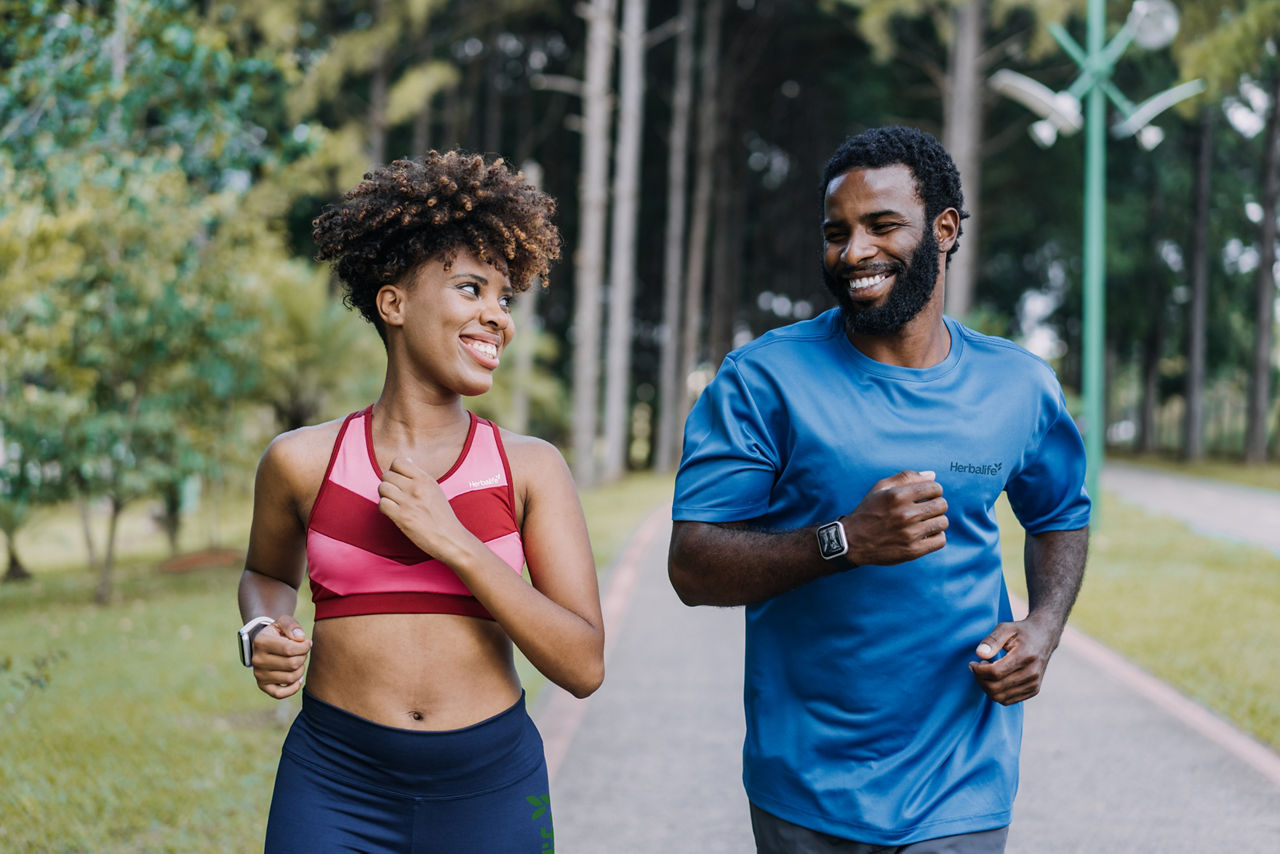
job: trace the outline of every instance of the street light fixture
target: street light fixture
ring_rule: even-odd
[[[1171,106],[1204,90],[1202,81],[1189,82],[1162,92],[1135,106],[1109,81],[1114,65],[1132,41],[1150,51],[1168,46],[1178,31],[1178,15],[1170,0],[1135,0],[1123,26],[1109,43],[1105,42],[1105,0],[1087,0],[1087,51],[1081,48],[1061,25],[1050,24],[1050,33],[1082,71],[1067,90],[1058,93],[1012,70],[998,70],[988,81],[993,90],[1023,104],[1042,118],[1028,128],[1033,140],[1044,149],[1054,144],[1059,133],[1070,135],[1083,128],[1085,132],[1084,243],[1084,321],[1083,366],[1084,431],[1088,461],[1086,486],[1095,503],[1100,499],[1099,478],[1104,456],[1105,427],[1103,353],[1105,270],[1105,101],[1109,98],[1123,116],[1110,130],[1115,138],[1135,137],[1143,150],[1151,150],[1163,140],[1164,132],[1149,122]]]

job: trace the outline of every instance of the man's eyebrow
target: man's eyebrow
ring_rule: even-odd
[[[908,215],[900,211],[889,209],[867,212],[859,216],[858,221],[873,221],[884,217],[888,217],[900,219],[907,219]],[[847,222],[844,218],[838,217],[828,217],[823,220],[822,225],[823,228],[838,225],[843,225]]]
[[[866,213],[860,219],[867,220],[872,220],[884,217],[906,218],[906,214],[892,209],[887,209]]]

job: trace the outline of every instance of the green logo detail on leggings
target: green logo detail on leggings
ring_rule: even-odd
[[[526,801],[534,808],[530,819],[536,821],[546,818],[549,822],[551,818],[550,809],[550,795],[526,796]],[[554,854],[554,832],[552,826],[544,826],[540,831],[542,842],[540,850],[544,854]]]

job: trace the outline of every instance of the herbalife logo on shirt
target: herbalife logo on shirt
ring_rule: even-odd
[[[989,476],[996,476],[1001,472],[1003,463],[999,462],[987,464],[979,464],[963,463],[952,461],[950,465],[950,471],[956,473],[962,473]]]
[[[488,487],[497,486],[501,480],[501,475],[496,474],[491,477],[476,481],[469,481],[469,489],[478,489]]]

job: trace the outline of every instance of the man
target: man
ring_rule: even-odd
[[[943,315],[945,261],[958,247],[963,200],[956,166],[935,138],[916,130],[890,126],[849,138],[831,157],[824,174],[823,277],[839,308],[763,336],[730,354],[688,418],[674,504],[669,577],[685,604],[746,605],[744,778],[759,852],[863,852],[891,850],[921,854],[1003,852],[1016,787],[1022,718],[1020,703],[1036,694],[1083,578],[1089,514],[1083,447],[1053,372],[1045,363],[1008,341],[979,334]],[[1003,490],[1028,535],[1025,559],[1031,613],[1015,623],[1002,576],[994,504]]]

